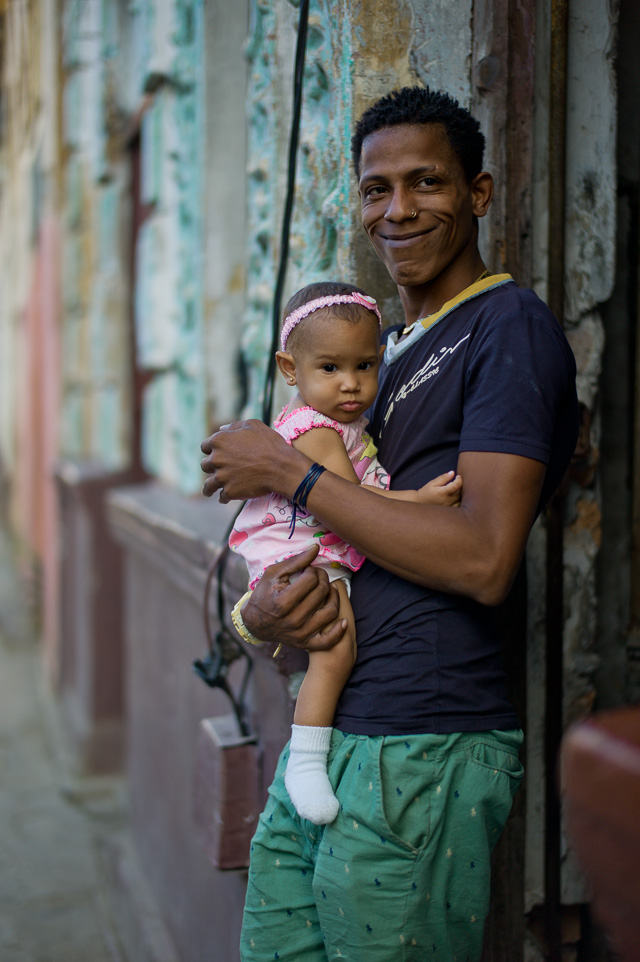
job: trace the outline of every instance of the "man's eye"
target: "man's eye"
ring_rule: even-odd
[[[429,187],[434,186],[438,183],[437,179],[431,176],[427,176],[422,178],[419,182],[419,186],[424,186]]]

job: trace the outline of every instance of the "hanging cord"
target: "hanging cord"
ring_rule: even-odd
[[[303,94],[303,84],[309,9],[309,0],[301,0],[295,60],[293,109],[289,143],[287,189],[281,235],[280,257],[272,311],[272,338],[267,367],[263,400],[262,420],[268,426],[271,422],[276,365],[275,356],[278,345],[282,296],[288,262],[291,221],[294,203],[296,173],[300,123]]]
[[[250,730],[244,698],[253,666],[252,660],[246,648],[235,635],[225,626],[225,603],[223,587],[224,573],[229,552],[228,539],[239,512],[237,512],[226,533],[223,546],[209,568],[204,589],[203,612],[204,627],[209,649],[204,659],[193,660],[192,666],[195,673],[210,687],[220,687],[230,699],[242,736],[250,735]],[[245,669],[237,696],[227,680],[230,665],[239,658],[245,660]],[[217,616],[218,630],[213,635],[211,626],[210,605],[211,589],[213,580],[217,574]]]
[[[204,625],[209,651],[205,658],[193,661],[193,670],[208,686],[221,688],[230,699],[241,732],[244,736],[251,734],[244,700],[253,662],[246,647],[225,625],[225,611],[223,585],[225,570],[230,551],[228,540],[243,504],[234,517],[226,533],[221,550],[209,568],[205,584],[203,608]],[[309,8],[309,0],[301,0],[294,74],[294,98],[289,143],[287,190],[282,226],[279,265],[272,312],[272,340],[266,374],[263,399],[262,420],[268,426],[271,422],[276,365],[275,356],[278,344],[282,295],[288,262],[290,230],[294,199],[301,110]],[[227,680],[229,665],[241,658],[245,660],[245,670],[237,696]],[[210,601],[212,583],[217,574],[217,622],[220,627],[214,635],[211,628]]]

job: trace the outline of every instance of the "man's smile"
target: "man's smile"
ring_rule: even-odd
[[[395,248],[401,248],[409,245],[434,231],[436,226],[417,231],[413,231],[409,233],[393,234],[378,230],[376,236],[384,240],[386,245]]]

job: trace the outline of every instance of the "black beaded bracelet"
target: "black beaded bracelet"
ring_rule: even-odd
[[[295,524],[298,510],[305,511],[307,499],[312,488],[322,473],[327,469],[315,461],[297,488],[291,500],[293,507],[293,512],[290,524],[290,533],[288,537],[291,538],[295,529]]]
[[[292,499],[292,503],[301,510],[305,510],[308,496],[312,488],[320,476],[325,470],[324,466],[314,462],[301,482],[295,492]]]

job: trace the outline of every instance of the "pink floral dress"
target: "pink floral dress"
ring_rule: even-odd
[[[247,502],[236,521],[229,540],[230,547],[244,557],[248,567],[251,589],[255,586],[267,566],[305,550],[312,543],[319,542],[320,549],[314,564],[345,567],[356,572],[364,562],[364,556],[322,526],[320,522],[307,512],[296,511],[295,526],[291,534],[293,507],[290,501],[280,495],[273,493]],[[361,484],[385,489],[389,489],[389,476],[377,461],[377,450],[371,438],[366,432],[367,419],[362,416],[348,424],[335,421],[310,407],[304,407],[287,414],[287,407],[278,415],[273,428],[290,444],[296,438],[310,430],[320,427],[333,429],[339,433]]]

